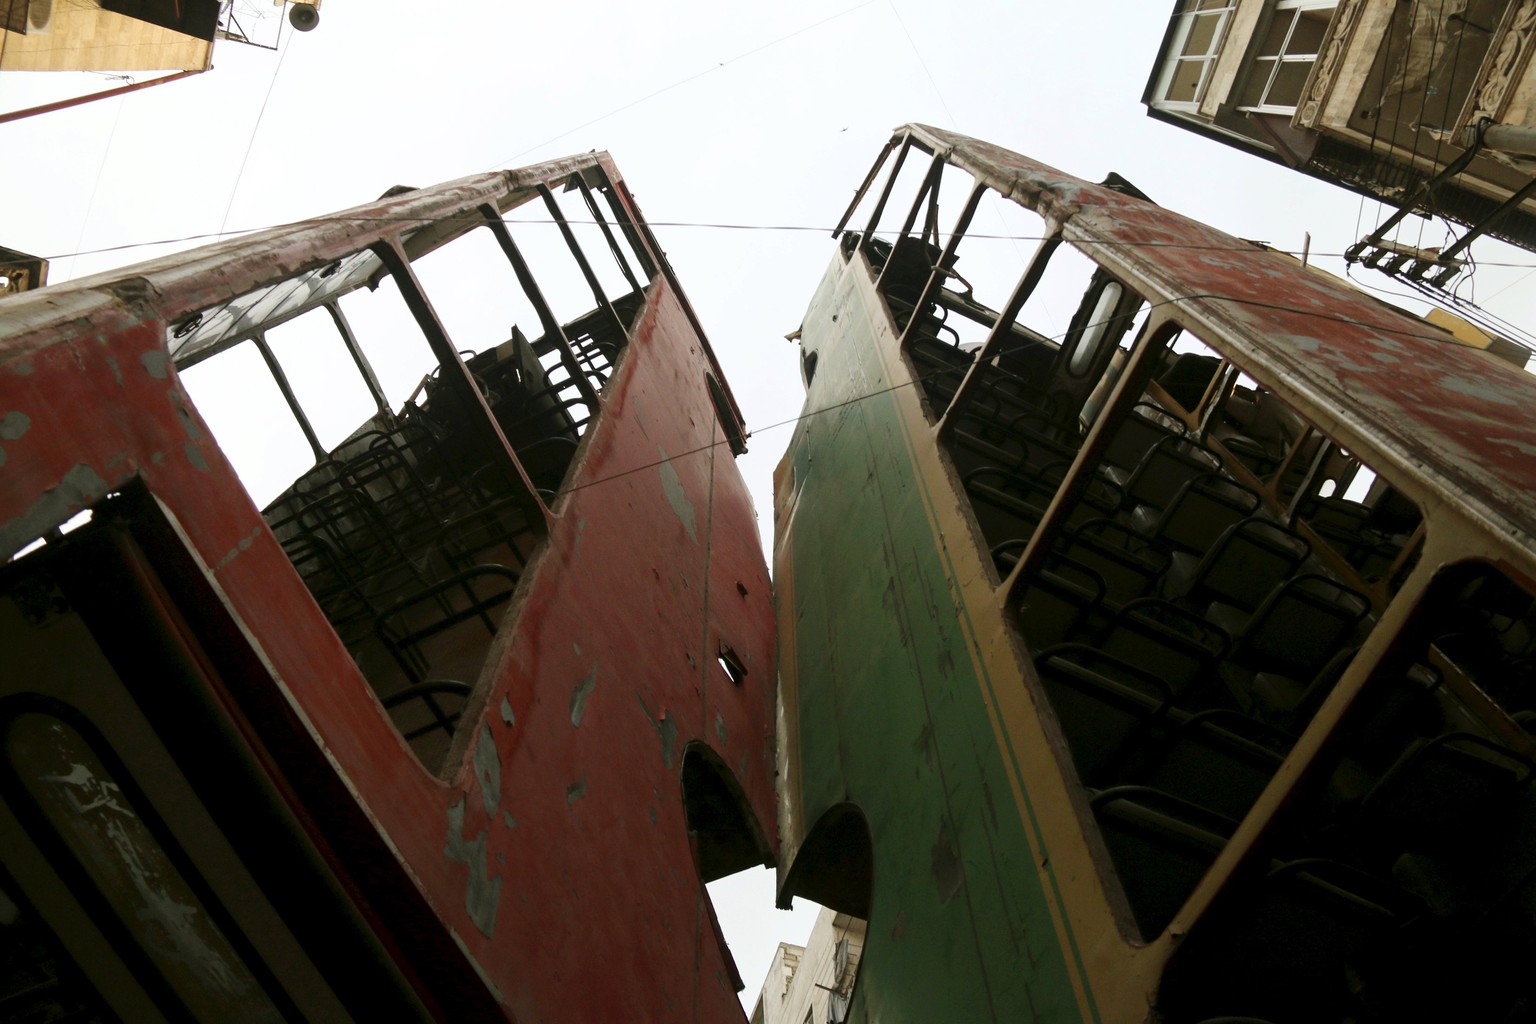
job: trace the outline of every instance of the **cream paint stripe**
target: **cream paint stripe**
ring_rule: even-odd
[[[1059,885],[1006,728],[999,715],[993,679],[969,615],[971,602],[955,591],[959,579],[929,487],[928,475],[920,461],[910,418],[920,421],[924,443],[932,444],[930,428],[918,404],[892,390],[892,398],[925,513],[937,543],[936,548],[949,571],[951,587],[974,670],[985,686],[984,701],[999,749],[1010,768],[1010,783],[1020,814],[1030,824],[1026,830],[1035,867],[1049,885],[1042,885],[1050,915],[1065,956],[1069,977],[1080,1011],[1086,1020],[1100,1020],[1078,944],[1061,901]],[[871,310],[871,300],[879,301],[868,282],[859,278],[856,290],[875,335],[875,348],[888,381],[913,378],[901,362],[896,340],[883,323],[883,303]],[[985,573],[970,573],[973,582],[963,588],[967,593],[981,589],[979,606],[995,607],[995,593],[984,583]],[[963,520],[958,523],[966,537],[970,530]]]

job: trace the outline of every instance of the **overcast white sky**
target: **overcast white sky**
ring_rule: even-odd
[[[1139,101],[1171,9],[1169,0],[1102,0],[1093,4],[1011,0],[812,2],[742,5],[670,0],[649,3],[521,4],[468,0],[441,6],[389,0],[325,0],[320,27],[305,36],[286,32],[278,53],[221,42],[207,75],[0,127],[0,245],[51,258],[54,283],[168,252],[166,246],[89,251],[271,225],[364,203],[394,184],[420,185],[593,149],[611,151],[695,305],[752,429],[751,451],[740,460],[765,526],[771,518],[771,471],[789,438],[789,428],[764,429],[796,416],[802,401],[795,347],[786,341],[834,250],[826,231],[760,230],[773,227],[831,228],[893,127],[915,120],[985,138],[1094,181],[1117,170],[1159,202],[1240,236],[1298,250],[1307,231],[1315,254],[1339,253],[1384,216],[1373,203],[1147,118]],[[712,890],[752,1003],[778,940],[803,942],[815,908],[775,913],[767,871],[723,882]],[[1522,326],[1535,327],[1529,279],[1536,255],[1480,242],[1476,297]],[[97,75],[0,73],[0,112],[112,85]],[[1361,270],[1365,283],[1396,290],[1386,278]],[[1342,262],[1319,254],[1314,261],[1342,273]]]

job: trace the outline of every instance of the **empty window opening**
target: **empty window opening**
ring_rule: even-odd
[[[225,456],[230,460],[246,489],[258,506],[276,499],[297,477],[315,464],[315,455],[255,344],[247,341],[223,352],[216,357],[179,370],[178,375]]]
[[[378,411],[376,402],[345,344],[330,311],[322,306],[263,331],[262,335],[293,391],[322,448],[328,451],[336,447]]]
[[[436,315],[479,348],[441,366],[397,284],[375,258],[339,260],[338,270],[313,272],[207,314],[186,336],[201,360],[180,372],[302,578],[422,763],[435,769],[451,747],[459,715],[477,683],[521,575],[544,535],[544,519],[522,475],[551,503],[597,410],[593,396],[613,368],[622,345],[592,346],[579,363],[562,338],[529,340],[514,320],[541,326],[492,230],[479,226],[418,260],[437,294],[427,296]],[[340,319],[321,306],[296,314],[275,296],[316,293],[345,311]],[[344,327],[352,333],[382,387],[383,409],[345,343]],[[296,415],[256,346],[267,339],[299,409]],[[486,415],[487,407],[519,460],[513,465]],[[247,340],[219,339],[219,324],[243,332]],[[286,322],[268,326],[260,314],[278,308]],[[297,414],[316,436],[312,447]]]
[[[1001,575],[1006,575],[1035,532],[1067,477],[1087,432],[1100,415],[1129,353],[1125,348],[1143,303],[1140,297],[1072,248],[1045,246],[1037,258],[1045,260],[1041,282],[1023,301],[1020,317],[998,328],[995,356],[983,359],[970,374],[963,393],[949,400],[943,437],[967,496],[979,532]],[[1080,487],[1072,521],[1116,514],[1124,497],[1121,482],[1100,478],[1096,477]],[[1050,338],[1028,326],[1024,316],[1038,313],[1048,305],[1042,287],[1073,295],[1074,310],[1058,338]],[[932,397],[944,397],[928,385]]]
[[[1423,528],[1416,508],[1343,448],[1186,332],[1169,325],[1141,362],[1148,383],[1111,412],[1099,461],[1081,470],[1041,558],[1020,575],[1013,596],[1021,630],[1074,771],[1100,829],[1122,896],[1142,938],[1150,940],[1165,928],[1247,815],[1326,699],[1366,645],[1390,596],[1385,577],[1400,581]],[[1060,465],[1027,492],[1019,470],[968,477],[979,523],[1003,576],[1028,545],[1028,534],[1010,540],[1001,529],[1031,530],[1067,479]],[[999,508],[1015,513],[1011,524],[996,514]]]
[[[1534,654],[1531,590],[1491,565],[1456,565],[1437,574],[1403,629],[1373,667],[1326,750],[1315,759],[1242,871],[1186,937],[1169,970],[1159,1001],[1169,1020],[1201,1020],[1216,1013],[1273,1020],[1344,1020],[1368,1015],[1385,1020],[1516,1020],[1530,1004],[1526,964],[1536,952],[1536,860],[1530,840],[1536,825],[1532,736],[1523,727],[1533,703],[1527,662]]]
[[[577,175],[572,175],[561,188],[551,189],[550,198],[563,217],[606,299],[615,302],[644,287],[646,280],[632,249],[622,240],[623,236],[610,211],[604,209],[600,196]]]
[[[730,646],[722,642],[719,646],[717,656],[717,662],[731,682],[737,685],[741,685],[745,682],[747,671],[737,652]]]

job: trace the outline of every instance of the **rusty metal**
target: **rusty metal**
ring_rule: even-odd
[[[101,672],[71,700],[120,700],[143,708],[155,735],[125,744],[116,718],[92,704],[91,715],[128,754],[163,739],[167,765],[215,799],[224,790],[240,799],[216,806],[211,824],[249,861],[279,847],[295,893],[273,902],[355,1019],[379,1019],[389,1001],[402,1020],[741,1020],[728,953],[711,924],[689,830],[701,800],[683,773],[683,752],[706,749],[731,823],[711,825],[761,863],[774,852],[772,760],[774,645],[769,586],[749,497],[716,421],[740,421],[707,342],[607,155],[591,154],[395,194],[359,208],[6,299],[0,353],[0,557],[0,612],[38,589],[23,586],[40,567],[56,567],[111,666],[140,665],[122,688]],[[516,452],[413,277],[405,249],[417,256],[526,201],[575,175],[601,180],[640,261],[658,268],[624,306],[628,329],[608,350],[573,359],[574,379],[604,393],[580,425]],[[375,417],[263,513],[252,503],[177,372],[390,273],[440,364],[434,387],[467,417],[450,441],[497,457],[512,479],[474,480],[431,437],[420,451],[404,446],[422,430],[417,413]],[[379,628],[409,646],[408,662],[441,638],[456,638],[462,606],[436,610],[433,584],[476,569],[470,552],[434,538],[451,528],[449,539],[490,532],[498,584],[464,620],[481,667],[467,679],[433,678],[425,689],[375,692],[383,669],[363,657]],[[424,596],[429,613],[377,623],[392,606],[370,592],[374,616],[353,598],[370,565],[320,592],[336,561],[370,552],[404,583],[386,594]],[[201,671],[176,677],[141,666],[147,620],[195,648]],[[108,571],[102,544],[115,529],[145,550],[134,564],[163,582],[152,602]],[[62,686],[46,658],[9,666],[0,693]],[[391,718],[415,706],[433,728],[421,734]],[[0,614],[8,653],[28,619]],[[716,656],[733,650],[745,672],[734,683]],[[0,852],[9,869],[24,838],[6,833]],[[54,632],[27,640],[64,658]],[[430,741],[442,760],[426,764],[412,750]],[[72,534],[59,529],[85,509],[92,520]],[[315,560],[306,577],[284,545]],[[318,543],[328,537],[358,542],[352,552]],[[242,799],[259,788],[272,807]]]
[[[13,111],[0,113],[0,124],[11,122],[33,116],[71,108],[88,102],[126,94],[203,73],[208,68],[196,68],[177,72],[157,78],[116,87],[81,96]]]
[[[1536,451],[1536,421],[1509,412],[1530,408],[1530,377],[1457,344],[1437,328],[1378,303],[1365,303],[1347,283],[1324,275],[1295,273],[1293,262],[1176,213],[1145,204],[992,145],[939,129],[912,125],[909,134],[933,147],[952,147],[952,160],[1002,193],[1048,217],[1070,221],[1065,237],[1124,280],[1135,280],[1150,301],[1174,306],[1196,332],[1221,337],[1239,366],[1269,366],[1286,376],[1304,413],[1316,422],[1340,425],[1350,437],[1370,437],[1406,475],[1422,475],[1443,493],[1458,495],[1497,531],[1520,538],[1536,537],[1536,518],[1527,496],[1536,492],[1536,461],[1522,455]]]

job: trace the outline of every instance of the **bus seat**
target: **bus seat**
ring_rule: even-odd
[[[1068,643],[1045,649],[1034,659],[1038,675],[1067,744],[1080,780],[1088,785],[1113,776],[1121,765],[1135,754],[1136,741],[1146,739],[1170,705],[1173,696],[1164,680],[1087,645]]]
[[[1196,409],[1220,366],[1220,360],[1215,356],[1189,352],[1177,354],[1157,379],[1159,386],[1184,409],[1191,411]]]
[[[1019,627],[1029,651],[1040,651],[1053,645],[1079,639],[1081,634],[1094,632],[1105,601],[1106,588],[1103,579],[1091,569],[1063,555],[1052,553],[1046,556],[1045,564],[1024,589],[1018,608]]]
[[[1133,509],[1131,523],[1134,528],[1172,549],[1203,555],[1227,529],[1258,511],[1261,500],[1256,493],[1216,473],[1208,473],[1187,481],[1168,505],[1160,511],[1144,508]]]
[[[1198,560],[1186,553],[1175,554],[1164,589],[1165,595],[1203,609],[1216,600],[1248,612],[1254,610],[1275,587],[1291,576],[1310,554],[1310,544],[1298,534],[1255,515],[1228,528],[1206,554]]]
[[[1134,780],[1190,801],[1235,820],[1242,820],[1277,770],[1291,744],[1290,736],[1230,709],[1210,709],[1191,716],[1179,724],[1166,745],[1152,754]]]
[[[1375,962],[1387,937],[1420,910],[1417,900],[1390,881],[1334,859],[1306,858],[1274,865],[1248,892],[1234,892],[1193,928],[1165,978],[1158,1005],[1168,1019],[1197,1019],[1215,1010],[1252,1015],[1289,1024],[1353,1019],[1359,1008],[1351,984],[1352,971],[1362,962]]]
[[[1148,451],[1132,473],[1123,481],[1116,479],[1114,469],[1110,470],[1111,478],[1124,485],[1125,503],[1128,508],[1145,508],[1148,514],[1156,515],[1169,506],[1182,488],[1197,477],[1221,471],[1221,462],[1215,455],[1189,440],[1179,437],[1166,437],[1159,441]]]
[[[1149,941],[1161,933],[1202,878],[1236,828],[1236,821],[1151,787],[1128,785],[1106,789],[1094,794],[1090,801],[1123,891],[1142,936]]]
[[[1191,612],[1158,598],[1139,598],[1121,607],[1099,644],[1105,652],[1130,663],[1144,667],[1166,681],[1177,698],[1196,684],[1206,679],[1226,656],[1231,641],[1224,632]]]
[[[1010,540],[1032,536],[1041,519],[1050,496],[1039,494],[1033,482],[1026,475],[996,466],[986,466],[972,471],[963,478],[963,487],[971,501],[972,509],[988,547]]]
[[[479,623],[492,638],[498,630],[500,615],[492,615],[492,610],[510,600],[519,578],[518,572],[505,566],[487,564],[468,569],[402,597],[376,616],[374,635],[393,658],[407,680],[412,684],[424,682],[429,669],[440,660],[447,661],[456,653],[451,637],[446,638],[446,657],[434,658],[427,642],[443,636],[462,624]],[[484,581],[492,581],[489,587],[483,586]]]
[[[1109,518],[1096,517],[1079,524],[1059,545],[1060,553],[1093,570],[1105,583],[1107,600],[1117,606],[1147,594],[1170,566],[1170,555],[1127,527]]]
[[[1371,608],[1367,597],[1326,577],[1304,573],[1277,586],[1251,616],[1221,602],[1212,603],[1205,616],[1235,637],[1232,659],[1235,664],[1254,671],[1267,671],[1298,678],[1312,678],[1350,638]]]
[[[1352,646],[1339,651],[1305,684],[1279,673],[1259,672],[1254,674],[1245,690],[1240,706],[1259,719],[1292,732],[1299,732],[1310,720],[1360,649]]]
[[[1139,403],[1118,427],[1104,450],[1102,461],[1128,474],[1132,472],[1151,448],[1164,438],[1184,436],[1185,431],[1181,423],[1156,406],[1148,403]]]
[[[1528,757],[1491,740],[1468,732],[1450,732],[1413,742],[1364,797],[1354,828],[1370,843],[1400,850],[1435,852],[1475,844],[1491,824],[1500,822],[1499,808],[1512,805],[1531,778],[1534,764]]]

